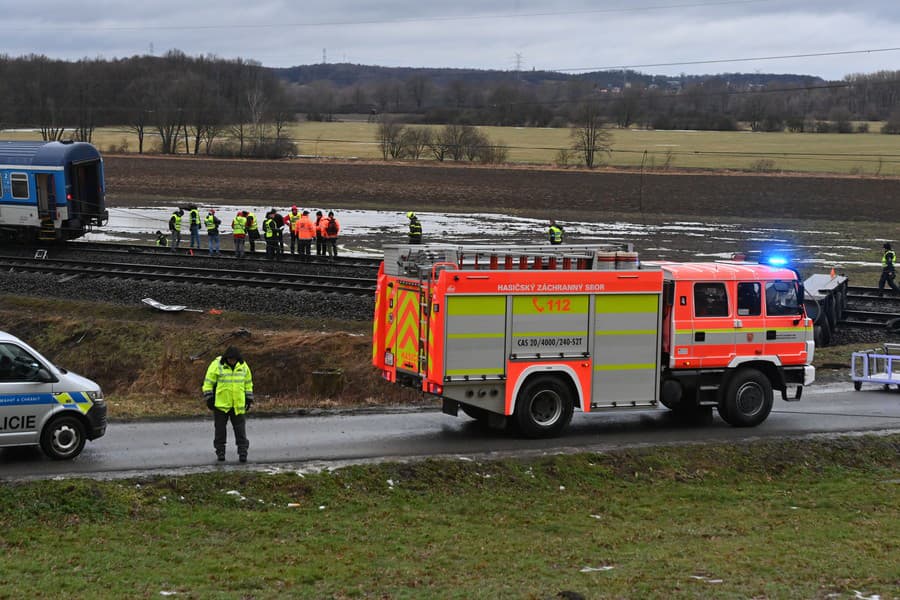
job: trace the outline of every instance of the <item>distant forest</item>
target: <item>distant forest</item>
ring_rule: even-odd
[[[868,130],[865,121],[884,121],[883,133],[900,133],[900,71],[854,74],[834,82],[803,75],[733,73],[702,76],[655,76],[627,70],[574,74],[540,71],[390,68],[349,64],[319,64],[280,69],[267,68],[252,60],[187,55],[174,49],[162,56],[140,56],[109,60],[60,61],[37,55],[18,57],[0,56],[0,128],[38,128],[45,140],[72,138],[90,141],[95,127],[123,125],[137,135],[141,152],[145,151],[145,136],[152,133],[153,151],[249,156],[281,156],[295,151],[285,128],[294,120],[339,120],[343,114],[367,114],[378,120],[389,114],[406,123],[554,127],[569,127],[586,104],[592,104],[610,126],[669,129],[730,130],[746,127],[759,131],[828,132],[850,133]]]

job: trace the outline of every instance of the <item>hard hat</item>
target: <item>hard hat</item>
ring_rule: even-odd
[[[407,218],[413,219],[411,218],[415,217],[415,213],[411,211],[410,211],[406,213]]]

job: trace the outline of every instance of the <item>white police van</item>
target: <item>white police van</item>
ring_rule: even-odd
[[[80,454],[87,440],[93,440],[105,434],[107,409],[101,389],[97,383],[56,366],[18,338],[0,330],[0,447],[27,445],[39,445],[48,456],[56,460],[70,459]]]

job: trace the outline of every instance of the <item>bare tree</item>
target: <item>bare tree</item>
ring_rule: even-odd
[[[432,142],[432,131],[430,127],[406,127],[403,133],[402,142],[406,155],[414,160],[419,160],[426,149],[428,149]]]
[[[598,155],[605,153],[609,154],[611,150],[611,137],[609,132],[603,128],[603,117],[598,102],[587,102],[579,110],[576,125],[571,128],[572,148],[581,158],[586,167],[593,168],[597,163]]]
[[[376,132],[376,138],[384,160],[401,158],[403,151],[403,141],[404,127],[396,118],[389,115],[383,115],[379,120]]]

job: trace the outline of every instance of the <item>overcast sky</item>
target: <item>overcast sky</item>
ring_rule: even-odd
[[[454,3],[402,0],[357,1],[349,0],[98,0],[17,2],[2,0],[1,50],[12,56],[35,53],[63,59],[124,57],[179,49],[190,55],[203,54],[254,59],[266,66],[282,67],[323,62],[345,62],[390,66],[477,68],[511,70],[517,67],[577,72],[627,66],[651,74],[744,72],[801,73],[837,80],[848,74],[900,69],[900,0],[594,0],[459,0]],[[697,64],[667,64],[826,53],[846,53],[827,56]],[[899,49],[864,53],[857,51]]]

